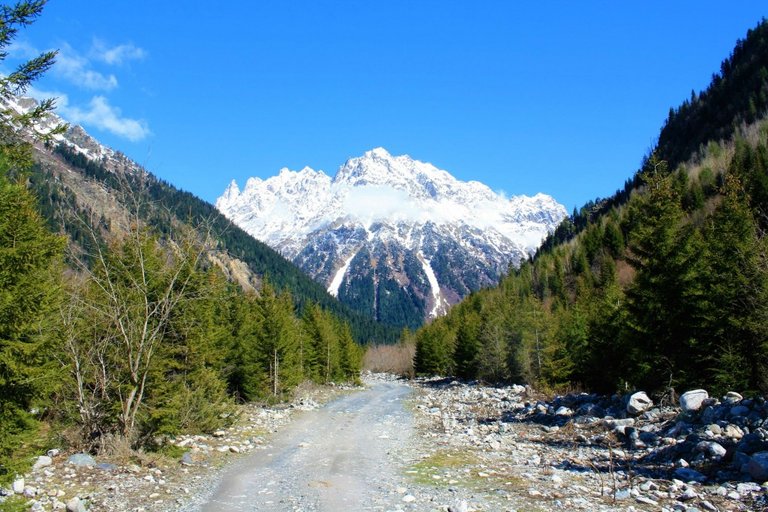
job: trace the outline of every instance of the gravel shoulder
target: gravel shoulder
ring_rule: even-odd
[[[614,511],[729,511],[768,510],[767,486],[754,476],[768,448],[768,403],[760,399],[747,400],[732,396],[703,402],[702,409],[692,412],[640,402],[644,410],[628,413],[626,399],[591,395],[570,395],[547,400],[520,386],[488,387],[449,380],[406,382],[384,375],[366,375],[364,389],[313,389],[292,404],[269,408],[245,406],[236,425],[208,436],[182,436],[168,442],[179,456],[145,456],[138,464],[109,459],[74,464],[63,454],[54,454],[33,470],[15,490],[27,497],[31,510],[154,511],[206,512],[211,511],[441,511],[446,512],[580,510]]]

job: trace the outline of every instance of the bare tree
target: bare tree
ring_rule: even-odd
[[[81,421],[93,427],[102,420],[99,410],[105,401],[120,404],[117,416],[119,434],[133,441],[137,433],[137,419],[147,393],[148,379],[154,367],[158,350],[166,338],[174,311],[192,298],[191,281],[207,250],[207,237],[191,229],[181,229],[174,239],[161,240],[142,225],[141,214],[148,205],[141,199],[146,196],[139,191],[128,194],[129,224],[122,236],[116,236],[105,249],[92,223],[84,223],[94,241],[92,253],[86,258],[75,256],[76,266],[85,282],[84,286],[73,288],[69,309],[62,312],[73,330],[67,332],[65,346],[75,378]],[[89,320],[89,328],[75,328],[75,314]],[[124,190],[134,190],[128,182]]]

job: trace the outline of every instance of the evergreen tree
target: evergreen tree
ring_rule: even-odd
[[[631,235],[629,246],[632,254],[629,260],[637,272],[634,282],[627,292],[627,336],[631,350],[626,361],[632,370],[633,383],[647,389],[654,389],[665,383],[695,384],[698,371],[695,366],[702,354],[700,342],[703,337],[704,317],[707,308],[702,279],[705,261],[704,248],[700,235],[690,224],[685,223],[679,195],[670,176],[662,172],[657,172],[647,177],[647,191],[630,204],[630,215],[642,219],[637,228]]]
[[[767,391],[768,359],[768,335],[765,330],[768,325],[768,269],[765,265],[766,241],[759,235],[757,223],[749,207],[747,196],[737,177],[727,175],[723,200],[711,218],[705,231],[710,255],[707,277],[707,294],[712,302],[708,331],[711,339],[707,353],[708,373],[720,391],[737,390]]]
[[[30,410],[50,389],[52,355],[49,320],[60,289],[60,258],[64,242],[47,232],[45,223],[36,210],[36,201],[27,189],[25,175],[32,165],[31,146],[21,132],[45,138],[34,130],[34,123],[54,108],[53,100],[47,100],[27,114],[20,116],[7,109],[0,110],[0,481],[10,478],[19,467],[13,455],[20,453],[36,429],[36,422]],[[21,1],[0,9],[0,63],[7,57],[8,51],[20,29],[30,24],[41,14],[45,1]],[[0,78],[0,97],[7,98],[24,91],[54,64],[55,52],[47,52],[21,65],[14,71]],[[47,136],[63,132],[64,127],[58,127]]]
[[[310,374],[315,381],[323,383],[330,383],[339,375],[340,363],[339,337],[334,324],[334,320],[329,313],[325,311],[317,305],[313,305],[308,308],[304,318],[304,324],[309,340],[312,353],[312,359]]]
[[[35,429],[35,420],[30,411],[51,389],[56,375],[51,334],[51,326],[56,304],[60,297],[61,256],[63,252],[63,240],[50,234],[44,221],[36,210],[36,200],[28,191],[23,179],[9,179],[8,174],[12,167],[0,146],[0,479],[13,468],[10,458]]]
[[[480,360],[479,361],[480,343],[481,321],[481,315],[473,309],[471,299],[465,299],[470,302],[463,304],[466,306],[459,315],[458,321],[459,325],[456,334],[456,340],[453,357],[456,376],[466,379],[476,378],[478,376]]]
[[[452,356],[454,352],[455,335],[443,319],[437,319],[429,325],[419,330],[416,335],[416,348],[414,358],[414,370],[417,375],[447,375],[453,371]]]
[[[221,427],[231,408],[232,402],[228,394],[223,374],[224,359],[229,341],[228,327],[224,322],[229,291],[223,276],[216,268],[203,269],[189,269],[194,272],[189,285],[189,295],[183,306],[173,310],[165,343],[158,347],[157,360],[150,378],[150,392],[147,398],[147,416],[142,427],[142,431],[172,434],[196,432],[209,432]]]
[[[278,295],[269,284],[265,283],[262,288],[260,297],[257,301],[259,318],[257,323],[256,340],[256,349],[260,354],[261,373],[265,373],[268,377],[269,383],[269,393],[275,398],[292,388],[302,380],[300,353],[297,346],[299,329],[294,313],[293,299],[286,291]]]

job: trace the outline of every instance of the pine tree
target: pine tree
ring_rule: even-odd
[[[330,383],[338,374],[340,366],[339,349],[339,337],[335,327],[333,317],[319,306],[315,304],[308,308],[304,316],[304,328],[309,340],[312,353],[312,366],[309,373],[315,381],[322,383]]]
[[[60,297],[61,256],[63,252],[63,239],[54,236],[47,231],[46,224],[36,210],[36,200],[28,191],[23,181],[8,179],[9,161],[0,148],[0,479],[13,467],[9,458],[35,428],[35,420],[30,411],[52,386],[57,374],[54,360],[51,327],[56,305]]]
[[[700,341],[703,336],[706,301],[702,278],[706,259],[701,235],[684,218],[679,195],[670,176],[660,171],[647,177],[647,191],[630,204],[630,215],[642,220],[631,235],[629,246],[631,254],[628,258],[637,271],[634,282],[627,292],[627,336],[631,350],[626,361],[632,369],[634,384],[647,389],[657,388],[667,383],[681,383],[687,386],[697,384],[698,364],[702,355]]]
[[[45,225],[36,208],[36,201],[28,191],[24,174],[32,166],[32,149],[24,134],[43,136],[34,130],[34,123],[54,108],[53,100],[47,100],[22,117],[7,109],[0,110],[0,481],[13,477],[13,472],[20,467],[14,458],[24,447],[36,428],[36,421],[29,409],[44,396],[50,385],[52,354],[49,320],[60,289],[60,258],[64,242],[47,232]],[[30,24],[41,14],[45,1],[24,1],[0,8],[0,63],[7,57],[7,49],[12,44],[20,29]],[[7,98],[24,91],[54,64],[55,52],[47,52],[21,65],[14,71],[0,78],[0,97]],[[63,131],[64,127],[57,127],[49,136]]]
[[[707,332],[710,336],[707,353],[708,374],[720,391],[736,390],[765,392],[768,378],[768,336],[765,331],[768,324],[768,271],[764,259],[768,248],[764,239],[760,236],[756,220],[748,204],[748,197],[736,176],[729,174],[726,178],[723,201],[712,216],[705,232],[710,256],[707,277],[707,293],[712,303]]]
[[[283,292],[279,296],[269,284],[265,283],[262,288],[261,295],[257,301],[259,314],[258,328],[256,334],[256,342],[260,355],[261,372],[268,374],[269,386],[269,394],[274,398],[282,396],[284,392],[291,389],[302,380],[300,355],[297,345],[299,338],[299,329],[294,313],[293,301],[289,293]]]

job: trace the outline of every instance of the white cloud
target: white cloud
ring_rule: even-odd
[[[95,127],[132,141],[141,140],[151,134],[148,125],[143,121],[122,117],[120,109],[109,104],[108,100],[102,96],[93,97],[86,108],[70,105],[70,99],[67,94],[57,91],[46,91],[31,87],[26,94],[39,101],[53,97],[56,101],[56,111],[67,122]]]
[[[343,209],[353,217],[368,225],[378,220],[391,219],[411,220],[415,221],[424,220],[425,214],[407,192],[384,185],[368,185],[351,188],[343,200]]]
[[[53,72],[62,78],[79,87],[91,90],[112,90],[118,86],[117,78],[112,74],[107,75],[99,72],[92,69],[90,61],[86,58],[80,55],[67,44],[64,44],[60,50],[53,68]]]
[[[20,40],[16,40],[11,43],[7,49],[9,57],[17,59],[31,59],[37,57],[42,53],[28,42]]]
[[[69,101],[68,95],[59,91],[51,91],[41,90],[31,85],[26,92],[26,95],[38,101],[42,101],[53,97],[56,101],[56,107],[60,110],[62,106],[66,107],[68,105]]]
[[[131,60],[140,60],[146,57],[146,51],[130,43],[121,44],[116,46],[110,47],[104,42],[98,39],[94,39],[90,54],[94,59],[105,63],[109,65],[120,65]]]
[[[58,110],[64,118],[73,123],[96,127],[132,141],[137,141],[145,138],[151,133],[145,121],[122,117],[120,109],[109,104],[107,98],[100,96],[95,96],[90,101],[88,107],[84,109],[76,106],[70,106],[64,102],[60,102]]]

